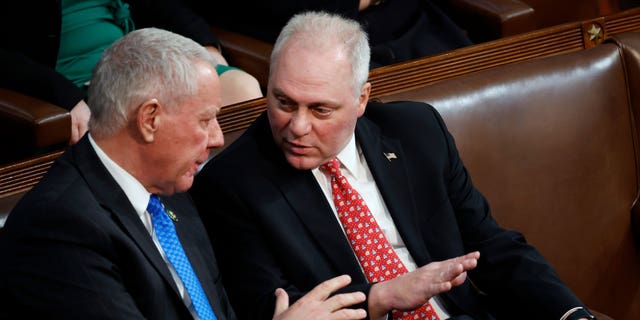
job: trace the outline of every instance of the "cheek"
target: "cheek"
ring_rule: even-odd
[[[173,145],[174,149],[166,151],[174,154],[175,157],[179,157],[186,163],[191,163],[197,160],[204,151],[207,150],[208,132],[199,128],[190,132],[184,131],[180,138],[175,140]]]
[[[286,128],[288,121],[288,117],[286,113],[282,112],[273,111],[268,113],[269,117],[269,121],[272,132],[275,134],[281,131]]]
[[[336,124],[317,126],[315,132],[320,141],[325,141],[325,144],[335,144],[344,140],[354,131],[350,127],[336,123]]]
[[[204,131],[201,131],[196,141],[199,146],[204,146],[205,150],[207,146],[209,138],[209,132],[206,130],[202,130]]]
[[[188,133],[184,140],[185,141],[189,141],[189,146],[195,148],[193,149],[199,148],[203,145],[206,145],[208,140],[209,134],[208,130],[205,128],[201,127],[201,125],[197,123],[197,127],[192,131]],[[185,146],[187,145],[185,142]]]

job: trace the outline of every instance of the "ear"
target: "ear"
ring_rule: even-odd
[[[371,90],[371,85],[368,81],[367,84],[366,82],[362,88],[362,89],[358,98],[358,117],[362,116],[364,114],[366,107],[367,103],[368,103]]]
[[[138,109],[136,117],[137,121],[137,128],[142,138],[145,142],[150,143],[154,141],[155,134],[159,127],[160,123],[160,105],[156,99],[151,99],[142,103]]]

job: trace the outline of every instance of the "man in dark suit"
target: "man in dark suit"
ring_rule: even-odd
[[[268,317],[274,305],[273,288],[282,287],[295,299],[323,280],[342,274],[349,274],[354,282],[344,291],[359,290],[368,294],[364,305],[372,319],[384,318],[388,314],[405,319],[401,311],[422,310],[409,317],[436,319],[575,319],[591,317],[585,307],[563,283],[545,260],[519,233],[500,228],[492,217],[487,202],[473,186],[457,152],[454,141],[436,110],[428,105],[414,102],[378,103],[368,101],[371,85],[367,82],[369,53],[366,36],[357,22],[324,13],[309,13],[295,16],[282,31],[273,51],[267,98],[267,111],[234,143],[208,163],[197,177],[191,192],[213,240],[223,274],[231,281],[227,287],[231,301],[240,317],[255,319]]]
[[[0,318],[127,319],[236,319],[228,301],[209,239],[188,194],[199,165],[208,158],[209,148],[223,145],[223,138],[216,116],[221,106],[220,85],[212,55],[194,41],[170,32],[157,29],[141,29],[126,35],[105,51],[93,74],[89,98],[92,114],[89,133],[57,160],[44,179],[26,195],[11,213],[0,236]],[[340,311],[343,319],[359,319],[366,315],[364,310],[342,309],[365,299],[362,293],[340,295],[327,299],[331,292],[349,283],[349,277],[343,276],[329,281],[306,297],[306,303],[288,309],[288,296],[280,289],[271,293],[279,298],[276,313],[277,319],[294,319],[309,315]]]

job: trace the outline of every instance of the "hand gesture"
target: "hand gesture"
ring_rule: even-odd
[[[363,292],[356,292],[340,294],[335,295],[329,298],[331,293],[347,285],[351,282],[351,278],[347,274],[327,280],[321,283],[291,306],[289,308],[289,299],[286,291],[280,288],[276,289],[276,305],[273,320],[280,320],[301,319],[338,320],[361,319],[366,318],[366,311],[362,309],[349,309],[346,307],[365,301],[366,298]]]
[[[369,295],[369,305],[370,317],[374,319],[387,313],[393,310],[413,310],[427,302],[430,298],[438,294],[451,290],[452,287],[462,284],[466,278],[466,272],[476,267],[479,256],[479,252],[473,252],[462,256],[443,261],[433,262],[415,270],[392,279],[374,284],[371,289]]]

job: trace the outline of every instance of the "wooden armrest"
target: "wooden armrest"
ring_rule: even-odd
[[[70,139],[71,131],[71,116],[67,110],[39,99],[0,87],[0,135],[2,142],[0,146],[0,162],[4,163],[26,158],[40,152],[49,151],[66,145]]]
[[[536,26],[534,9],[521,1],[515,0],[452,0],[449,2],[455,16],[455,20],[459,23],[462,28],[466,30],[474,42],[481,42],[491,40],[535,30]]]
[[[263,41],[244,35],[214,27],[210,29],[220,40],[223,47],[222,50],[223,55],[228,61],[231,66],[235,66],[256,77],[263,89],[266,89],[269,71],[270,57],[273,45]]]

